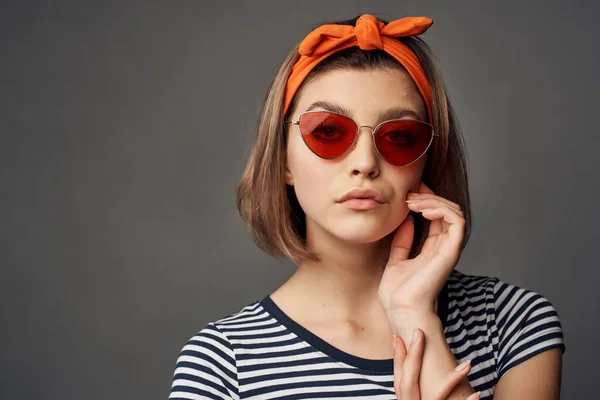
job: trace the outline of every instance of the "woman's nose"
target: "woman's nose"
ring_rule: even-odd
[[[366,126],[361,126],[358,131],[357,137],[354,142],[351,150],[348,156],[348,164],[349,172],[355,175],[361,175],[368,176],[372,178],[379,174],[380,162],[377,151],[374,147],[372,134],[374,130],[370,127]]]

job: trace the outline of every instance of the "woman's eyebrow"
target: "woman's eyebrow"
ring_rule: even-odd
[[[418,120],[422,119],[421,115],[416,111],[411,109],[398,107],[394,107],[381,111],[378,117],[378,121],[383,121],[408,117],[412,117]],[[353,114],[346,108],[339,104],[328,101],[320,100],[312,103],[306,110],[306,112],[311,111],[317,108],[321,108],[333,112],[349,117]]]
[[[412,117],[418,120],[422,119],[418,112],[411,109],[401,108],[396,107],[384,110],[379,114],[379,121],[385,121],[393,119],[398,119],[408,117]]]
[[[310,111],[316,108],[322,108],[329,111],[334,112],[351,118],[351,112],[344,107],[338,104],[327,101],[316,101],[311,104],[306,110],[306,112]]]

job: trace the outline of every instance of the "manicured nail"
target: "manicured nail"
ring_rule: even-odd
[[[417,326],[414,326],[412,335],[411,340],[411,344],[415,343],[417,338],[418,330]]]
[[[455,371],[464,371],[468,366],[471,362],[471,360],[467,360],[460,364],[455,368]]]
[[[393,334],[392,342],[394,353],[396,350],[396,345],[397,347],[396,338],[396,334]]]
[[[404,202],[409,203],[416,203],[422,200],[407,200]]]
[[[479,400],[480,398],[480,396],[481,392],[479,392],[481,391],[477,392],[469,396],[466,400]]]

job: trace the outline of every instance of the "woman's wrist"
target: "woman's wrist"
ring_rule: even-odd
[[[421,329],[425,334],[435,332],[443,332],[443,326],[438,316],[435,312],[417,312],[413,310],[393,310],[389,315],[391,326],[394,333],[402,338],[405,343],[410,343],[415,327]]]
[[[422,331],[420,340],[424,340],[424,350],[419,382],[422,398],[434,398],[439,388],[439,384],[451,371],[457,367],[458,363],[447,342],[445,337],[443,324],[435,312],[417,312],[406,310],[398,310],[391,315],[393,323],[392,329],[404,342],[409,352],[415,327]],[[464,399],[474,391],[466,377],[455,388],[447,398],[452,400],[457,399]]]

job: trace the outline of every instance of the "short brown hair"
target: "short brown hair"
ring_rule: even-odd
[[[321,258],[306,248],[306,225],[305,214],[298,201],[293,188],[285,184],[284,175],[286,157],[287,127],[282,116],[286,82],[293,66],[299,57],[297,44],[288,55],[276,76],[269,86],[259,112],[259,120],[247,166],[237,186],[236,197],[238,211],[242,219],[249,225],[254,240],[258,247],[274,257],[287,257],[296,262],[307,259],[317,261]],[[470,199],[468,190],[467,161],[464,143],[455,114],[447,96],[446,88],[430,48],[421,38],[413,37],[398,38],[417,55],[432,90],[432,112],[431,121],[436,133],[440,135],[432,144],[428,152],[422,179],[436,194],[460,205],[466,221],[465,234],[461,250],[465,247],[470,235],[471,225]],[[322,73],[336,69],[404,69],[399,62],[382,50],[366,51],[353,47],[333,54],[313,69],[305,80],[303,85]],[[415,237],[409,257],[418,255],[427,237],[429,221],[424,218],[415,218]],[[333,23],[355,26],[357,18]],[[300,87],[288,110],[288,115],[295,107],[296,99],[301,91]]]

